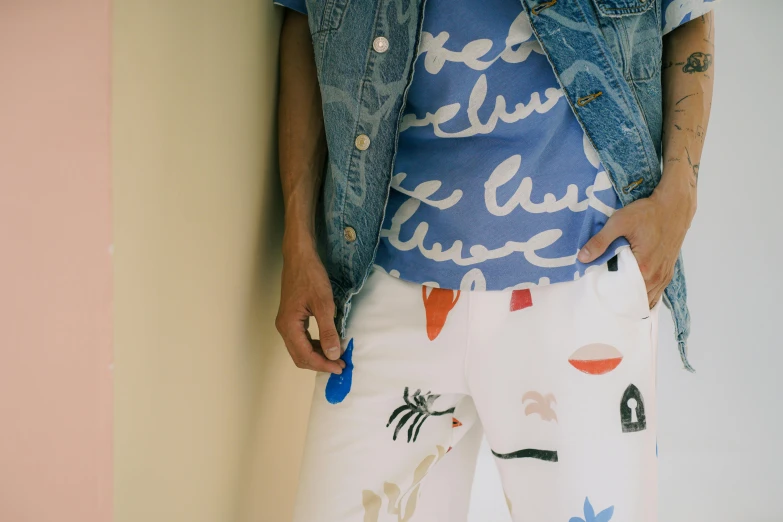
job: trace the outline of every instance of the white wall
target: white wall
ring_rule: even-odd
[[[763,522],[783,520],[783,505],[776,496],[783,488],[783,427],[779,370],[783,364],[779,330],[783,283],[776,265],[783,257],[781,239],[783,178],[779,175],[783,114],[778,88],[783,79],[779,66],[783,43],[780,22],[783,18],[783,3],[774,0],[721,2],[716,15],[716,88],[707,146],[700,171],[699,208],[685,247],[693,320],[692,361],[698,373],[692,376],[678,370],[673,351],[668,344],[662,347],[660,385],[661,520],[674,522],[699,520]],[[660,333],[665,340],[672,331],[668,327]]]
[[[692,375],[681,369],[668,312],[663,315],[659,349],[659,400],[660,520],[667,522],[778,522],[783,520],[783,503],[776,497],[783,489],[783,394],[778,373],[783,365],[783,344],[780,340],[783,282],[777,266],[783,256],[781,242],[783,178],[780,166],[783,111],[778,88],[783,80],[780,66],[783,49],[783,1],[723,1],[717,6],[715,67],[716,83],[711,121],[700,171],[699,208],[684,248],[692,320],[691,361],[698,372]],[[496,493],[497,477],[487,446],[482,448],[474,491],[470,522],[507,522],[503,498]]]

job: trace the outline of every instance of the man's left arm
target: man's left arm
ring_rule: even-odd
[[[609,219],[601,231],[588,241],[579,253],[579,261],[588,262],[600,256],[616,237],[625,236],[630,243],[646,282],[650,307],[655,305],[670,281],[679,252],[696,210],[699,166],[711,108],[713,88],[714,31],[714,16],[711,12],[684,24],[663,37],[662,85],[663,89],[663,134],[662,138],[663,168],[662,179],[650,197],[637,200],[615,212]]]

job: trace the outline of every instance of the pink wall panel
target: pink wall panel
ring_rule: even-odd
[[[112,391],[110,145],[110,0],[1,0],[0,5],[0,522],[108,522],[111,518],[111,397]]]

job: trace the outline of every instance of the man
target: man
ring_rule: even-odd
[[[495,456],[512,520],[656,521],[655,360],[660,299],[672,310],[682,363],[690,370],[686,349],[689,324],[680,248],[695,211],[698,172],[712,98],[714,25],[710,2],[699,0],[325,0],[276,0],[289,8],[282,29],[279,115],[280,161],[286,212],[282,297],[276,324],[296,365],[318,371],[296,506],[295,521],[465,520],[478,433],[484,433]],[[317,321],[321,340],[310,339],[307,328],[310,315]]]

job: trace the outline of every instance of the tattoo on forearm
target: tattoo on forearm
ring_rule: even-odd
[[[685,96],[679,100],[677,101],[675,105],[678,105],[683,101],[688,98],[697,94],[699,93],[692,93],[690,94]]]
[[[696,181],[698,181],[699,169],[699,165],[701,164],[693,164],[688,150],[686,147],[686,151],[688,162],[692,169]]]
[[[687,61],[682,68],[683,72],[692,74],[698,72],[706,72],[712,64],[712,54],[700,52],[695,52],[690,55]]]

